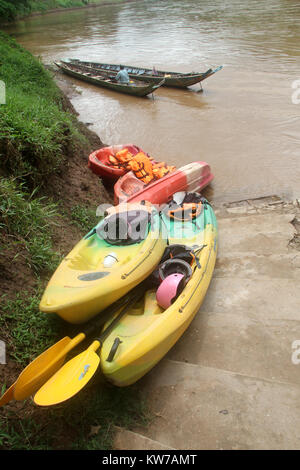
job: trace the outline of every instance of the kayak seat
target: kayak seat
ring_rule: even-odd
[[[146,211],[130,211],[126,212],[116,213],[105,218],[100,225],[96,229],[99,236],[104,239],[108,243],[114,245],[128,245],[138,243],[145,239],[148,233],[150,218],[150,214]]]
[[[139,242],[145,239],[148,233],[149,224],[151,215],[146,211],[138,211],[138,213],[134,214],[135,211],[131,211],[134,213],[132,215],[129,211],[128,216],[128,221],[130,225],[131,229],[131,238],[137,242]]]

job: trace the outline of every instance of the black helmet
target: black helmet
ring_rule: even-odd
[[[192,269],[190,265],[190,264],[183,260],[181,259],[175,258],[173,259],[169,259],[162,263],[159,267],[159,277],[162,282],[167,276],[168,276],[176,273],[181,274],[184,276],[185,284],[188,282],[192,275]]]

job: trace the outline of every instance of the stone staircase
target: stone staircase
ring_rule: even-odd
[[[293,342],[300,339],[300,210],[298,201],[286,203],[276,196],[266,198],[229,204],[215,208],[219,226],[219,249],[214,275],[204,302],[198,314],[186,332],[164,359],[139,382],[146,395],[155,419],[148,428],[131,431],[116,429],[115,449],[179,450],[224,449],[300,449],[300,364],[292,363]]]

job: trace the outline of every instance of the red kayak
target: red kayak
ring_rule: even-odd
[[[126,145],[116,145],[105,147],[95,151],[89,155],[88,164],[89,168],[96,174],[104,178],[112,180],[116,180],[120,177],[126,174],[128,170],[124,168],[118,168],[112,165],[109,160],[109,157],[114,155],[121,150],[126,149],[133,155],[143,152],[139,147],[132,144]]]
[[[199,161],[190,163],[147,185],[137,178],[135,176],[133,172],[129,172],[119,179],[114,186],[114,201],[116,205],[125,202],[137,202],[145,200],[158,205],[166,203],[171,200],[174,193],[182,191],[192,191],[199,192],[211,182],[214,177],[209,166],[206,162]]]

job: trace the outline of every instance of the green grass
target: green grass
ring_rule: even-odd
[[[9,235],[10,242],[14,244],[18,243],[25,247],[28,254],[27,262],[36,273],[53,270],[59,261],[59,256],[52,250],[51,226],[57,213],[56,206],[41,198],[36,197],[37,191],[47,182],[47,178],[61,169],[67,156],[76,145],[80,147],[87,142],[77,129],[75,117],[63,111],[62,95],[49,72],[45,70],[41,63],[4,33],[0,32],[0,79],[4,81],[6,86],[6,105],[0,105],[0,171],[7,176],[0,181],[0,229]]]
[[[2,295],[1,303],[0,330],[6,332],[6,339],[8,356],[22,367],[26,366],[31,361],[51,345],[59,338],[63,324],[58,318],[39,312],[39,303],[42,292],[42,288],[37,288],[35,293],[30,295],[26,292],[17,293],[14,299],[7,299]]]
[[[72,145],[84,142],[84,138],[79,133],[75,125],[75,118],[70,114],[63,111],[61,92],[56,85],[49,71],[45,70],[41,63],[6,34],[0,32],[0,78],[6,85],[6,104],[0,106],[0,166],[7,171],[35,185],[39,181],[42,185],[45,181],[45,177],[61,168],[65,160],[66,150]]]
[[[57,205],[46,201],[43,197],[35,197],[35,192],[29,193],[25,191],[23,185],[18,185],[13,178],[4,178],[0,180],[0,230],[9,236],[11,245],[16,244],[26,249],[27,255],[26,262],[36,274],[52,271],[58,264],[60,257],[53,249],[52,244],[52,237],[51,226],[58,214],[57,209]]]
[[[88,233],[95,225],[99,223],[99,218],[96,214],[96,208],[92,208],[79,205],[74,205],[71,210],[71,219],[72,223],[80,229],[83,234]]]
[[[6,408],[0,410],[0,449],[45,450],[61,449],[84,450],[107,450],[113,447],[114,426],[120,426],[129,429],[136,425],[145,427],[150,421],[150,413],[140,391],[136,385],[124,388],[114,387],[106,383],[98,370],[93,379],[80,393],[66,402],[53,407],[41,408],[34,406],[30,406],[31,400],[27,400],[22,407],[16,412]],[[5,337],[9,358],[13,360],[23,368],[48,347],[67,334],[72,337],[80,331],[80,326],[68,326],[75,330],[71,333],[66,331],[66,326],[63,321],[51,316],[38,312],[38,306],[41,293],[41,289],[37,289],[36,293],[32,295],[25,293],[16,296],[15,300],[6,300],[2,297],[2,312],[0,318],[0,330],[9,332],[9,336]],[[89,343],[87,340],[86,344],[81,344],[72,355],[77,354],[85,349]],[[2,394],[5,390],[5,384],[1,383]]]
[[[42,409],[37,408],[30,416],[24,416],[21,421],[18,413],[7,412],[6,416],[0,418],[0,448],[14,450],[48,450],[59,449],[82,450],[104,450],[111,449],[115,425],[130,428],[135,425],[143,426],[149,422],[149,413],[140,393],[134,385],[123,390],[112,387],[102,382],[98,377],[92,388],[88,386],[70,401],[52,408]]]
[[[11,450],[15,449],[32,450],[70,449],[75,450],[100,450],[111,449],[113,445],[114,426],[120,426],[129,429],[136,425],[145,426],[150,422],[150,414],[144,399],[137,385],[124,388],[118,388],[105,383],[99,369],[93,379],[81,392],[71,399],[64,403],[53,407],[41,408],[34,406],[30,406],[31,400],[27,400],[22,407],[16,412],[6,408],[0,409],[0,448]],[[65,323],[57,317],[44,314],[37,311],[42,290],[38,289],[34,294],[29,295],[25,292],[16,296],[14,300],[6,300],[4,295],[1,299],[2,311],[0,318],[0,330],[10,334],[4,337],[6,343],[8,356],[23,368],[42,352],[65,335],[72,337],[81,330],[80,326],[69,325],[67,329]],[[76,351],[72,351],[72,356],[86,349],[90,341],[79,345]],[[12,384],[1,384],[2,392]]]

